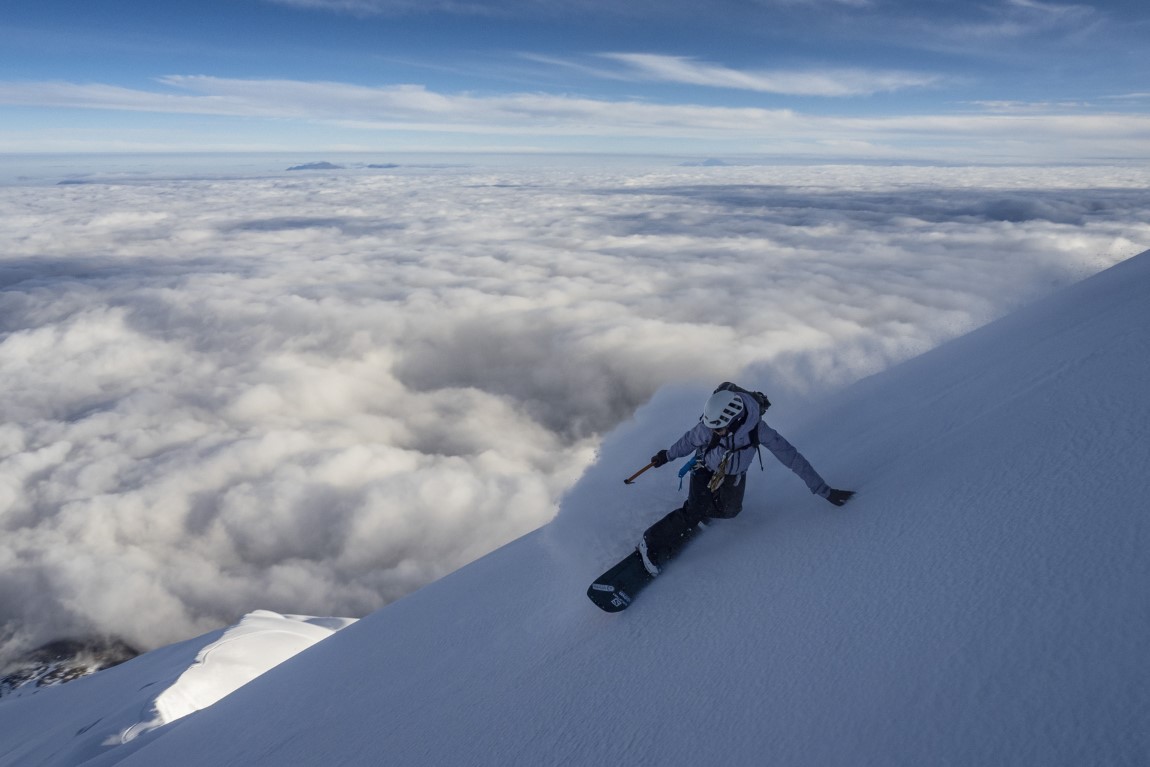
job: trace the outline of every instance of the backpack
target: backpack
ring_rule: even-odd
[[[760,409],[760,414],[763,414],[771,405],[768,396],[761,392],[748,390],[738,386],[731,382],[723,382],[713,391],[716,393],[723,391],[734,391],[751,396],[757,403]]]
[[[681,467],[678,473],[680,481],[680,489],[682,488],[683,478],[701,464],[702,456],[719,445],[722,438],[715,434],[708,445],[700,447],[689,461]],[[771,405],[768,397],[764,393],[745,389],[731,382],[724,382],[715,389],[713,393],[728,390],[748,395],[754,399],[760,408],[760,425],[762,415]],[[759,425],[758,423],[749,436],[751,444],[739,450],[748,449],[754,449],[759,458],[760,468],[763,468],[760,447]]]
[[[760,408],[760,421],[749,434],[750,444],[738,450],[754,449],[759,458],[760,465],[762,469],[762,459],[759,451],[760,443],[759,427],[763,414],[771,405],[768,396],[761,392],[748,390],[730,382],[724,382],[715,389],[714,393],[722,391],[732,391],[748,395],[754,399]],[[721,438],[716,435],[704,450],[711,450],[718,446]]]

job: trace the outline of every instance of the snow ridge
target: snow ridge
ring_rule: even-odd
[[[230,628],[217,640],[206,645],[197,655],[194,663],[172,684],[155,697],[153,709],[155,715],[147,721],[137,722],[124,729],[120,737],[121,743],[127,743],[144,733],[171,723],[217,702],[270,669],[355,621],[351,619],[282,615],[266,610],[257,610],[247,615],[236,625]]]
[[[350,624],[354,619],[283,615],[259,609],[243,617],[238,625],[149,653],[111,669],[29,697],[0,702],[0,720],[6,723],[0,731],[0,765],[55,765],[61,767],[91,763],[95,759],[119,760],[122,746],[215,703],[277,665]]]

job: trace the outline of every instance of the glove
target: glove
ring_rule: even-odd
[[[651,463],[657,468],[662,466],[668,463],[670,461],[667,450],[661,450],[651,458]]]
[[[854,491],[841,490],[832,488],[827,496],[827,500],[835,506],[841,507],[855,495]]]

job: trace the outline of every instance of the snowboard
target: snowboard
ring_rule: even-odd
[[[640,553],[636,550],[631,553],[596,579],[588,588],[587,595],[594,604],[606,612],[618,612],[627,608],[639,592],[654,579],[644,565]]]

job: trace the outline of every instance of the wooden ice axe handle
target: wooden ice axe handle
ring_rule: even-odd
[[[634,474],[630,477],[624,480],[624,483],[628,485],[632,484],[635,480],[645,472],[650,469],[654,467],[654,462],[648,464]]]

